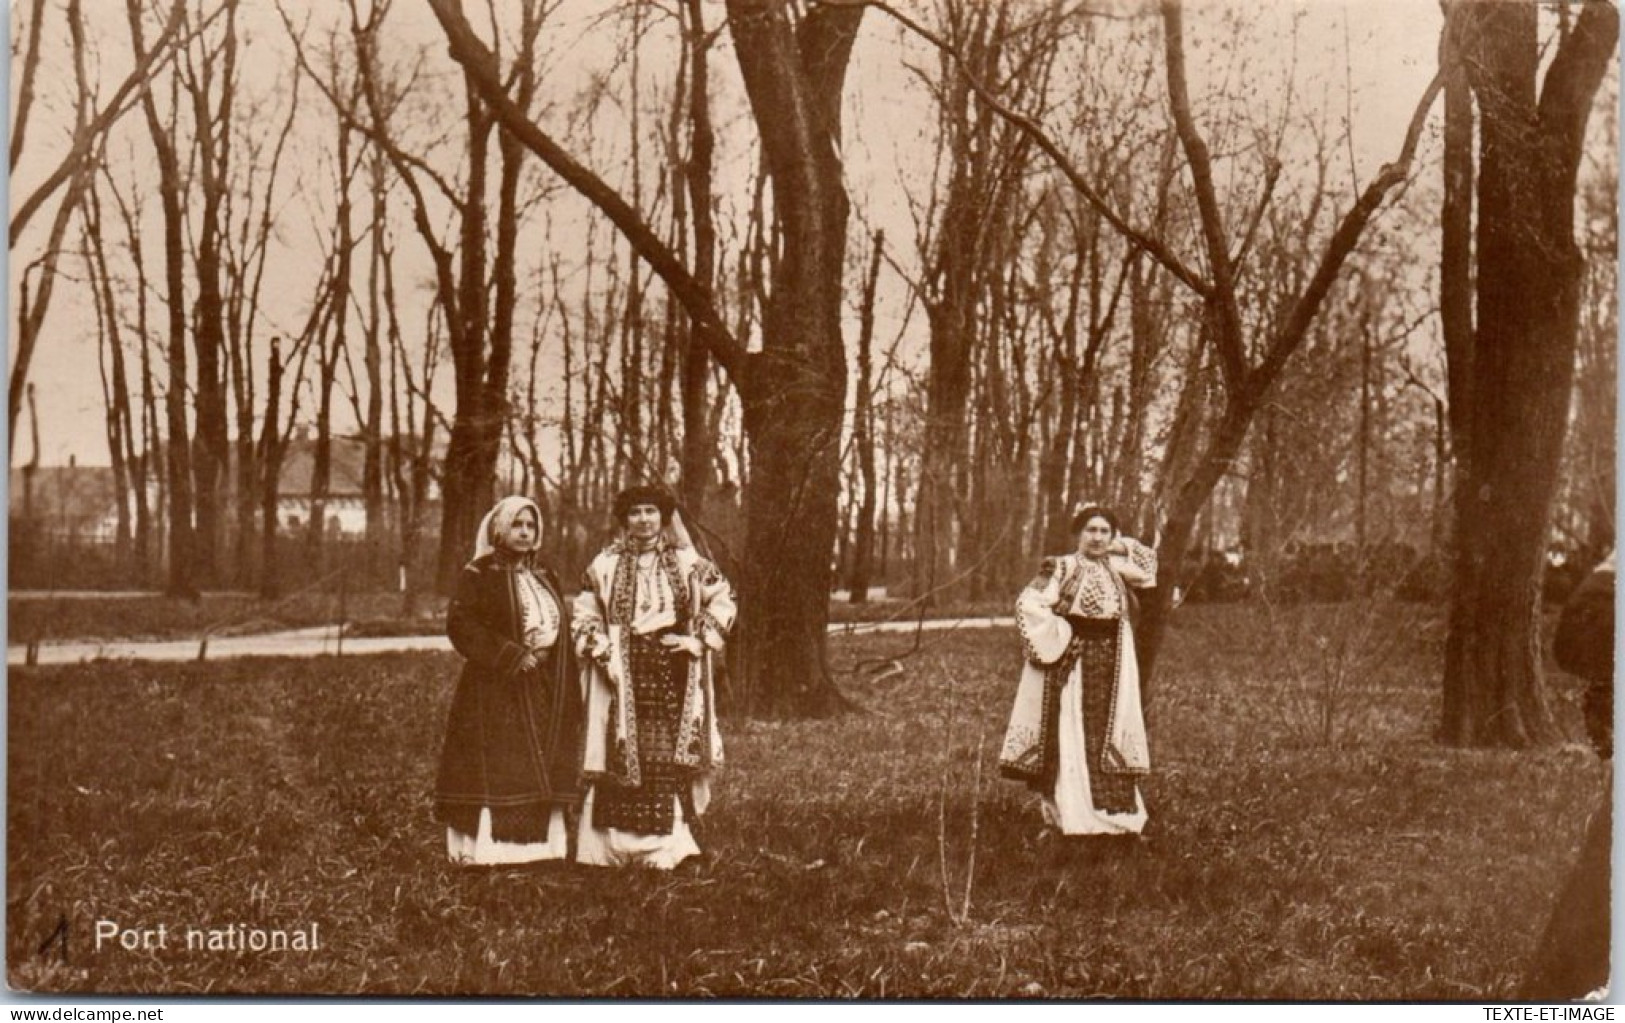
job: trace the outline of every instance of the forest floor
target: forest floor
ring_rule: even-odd
[[[449,866],[429,796],[458,659],[449,654],[14,668],[9,673],[7,955],[9,983],[20,990],[117,993],[639,996],[1503,1000],[1511,997],[1603,787],[1606,768],[1579,739],[1576,684],[1553,670],[1550,702],[1572,742],[1533,752],[1448,749],[1434,744],[1442,625],[1418,608],[1371,604],[1266,611],[1235,605],[1182,609],[1164,648],[1149,717],[1155,770],[1145,790],[1153,821],[1144,839],[1063,840],[1042,827],[1035,796],[996,776],[995,759],[1021,655],[1013,629],[832,638],[831,668],[858,711],[821,721],[724,720],[728,760],[701,838],[707,855],[670,873],[557,865],[487,870]],[[256,931],[290,949],[245,949]]]

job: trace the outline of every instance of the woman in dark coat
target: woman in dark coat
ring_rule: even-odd
[[[1565,602],[1553,640],[1553,654],[1559,666],[1588,682],[1582,705],[1588,736],[1603,765],[1603,792],[1600,804],[1590,818],[1579,856],[1561,890],[1518,997],[1526,1000],[1552,1002],[1606,996],[1610,978],[1613,772],[1613,689],[1614,677],[1616,552],[1611,551]]]
[[[447,630],[454,647],[466,660],[452,703],[436,788],[436,815],[447,827],[447,855],[456,863],[507,864],[566,858],[568,846],[564,809],[579,802],[581,697],[579,678],[570,641],[569,607],[552,572],[533,563],[540,532],[540,510],[530,499],[510,495],[497,503],[480,524],[474,558],[462,571],[448,614]]]

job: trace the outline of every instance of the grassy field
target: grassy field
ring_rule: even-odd
[[[832,664],[860,712],[810,723],[727,722],[729,763],[702,838],[709,856],[669,874],[556,866],[480,871],[448,866],[428,798],[456,663],[451,655],[14,669],[10,681],[7,962],[14,987],[77,992],[637,995],[1498,1000],[1510,996],[1603,785],[1603,765],[1578,743],[1529,754],[1453,750],[1433,746],[1439,628],[1413,609],[1373,609],[1371,634],[1392,637],[1340,654],[1335,637],[1353,633],[1350,605],[1269,616],[1232,606],[1186,609],[1168,640],[1152,713],[1151,827],[1148,839],[1068,841],[1043,832],[1033,795],[996,777],[993,763],[1020,655],[1011,630],[834,641]],[[318,934],[316,951],[187,950],[185,933],[241,925]],[[151,931],[146,948],[94,943],[98,920]],[[1553,673],[1553,705],[1576,736],[1578,717],[1567,678]]]

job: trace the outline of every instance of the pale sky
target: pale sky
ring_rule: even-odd
[[[1295,98],[1301,109],[1327,108],[1334,119],[1352,111],[1353,161],[1361,184],[1395,154],[1414,104],[1434,71],[1440,16],[1436,0],[1321,0],[1293,4],[1283,0],[1249,13],[1250,30],[1240,54],[1230,60],[1212,44],[1212,9],[1194,5],[1187,19],[1188,58],[1197,99],[1207,85],[1244,79],[1268,110],[1281,101],[1282,70],[1288,66],[1297,22]],[[933,59],[916,43],[900,44],[899,29],[881,14],[866,15],[849,78],[845,150],[853,202],[852,243],[861,251],[866,224],[885,226],[895,252],[912,252],[907,196],[924,194],[930,174],[930,113],[904,59],[929,68]],[[82,464],[107,463],[94,327],[85,286],[60,280],[31,376],[39,390],[44,464],[63,464],[72,455]],[[278,231],[284,247],[272,257],[273,298],[258,336],[297,329],[319,259],[309,238],[333,208],[331,171],[305,159],[298,188]],[[555,48],[551,86],[564,103],[607,58],[595,41],[608,33],[584,27],[560,29],[548,37]],[[273,7],[261,0],[245,3],[244,22],[255,34],[249,67],[263,90],[268,78],[283,90],[289,46]],[[426,47],[427,68],[453,86],[450,61],[426,5],[398,0],[391,53],[404,56]],[[732,107],[719,110],[719,191],[730,206],[749,200],[727,182],[743,180],[742,132],[730,144],[726,121],[743,116],[730,49],[714,61],[716,86],[733,90]],[[94,31],[106,33],[103,90],[110,91],[120,72],[114,46],[127,44],[122,0],[84,0]],[[44,109],[36,112],[19,178],[25,188],[42,173],[63,132]],[[424,293],[412,284],[427,275],[421,242],[403,220],[396,234],[402,288],[416,293],[404,301],[421,309]],[[332,135],[325,100],[307,83],[301,86],[301,132],[307,152]],[[120,123],[111,152],[132,154],[145,173],[151,150],[138,109]],[[50,221],[49,207],[37,216],[13,260],[14,271],[35,257]],[[897,328],[902,300],[896,296],[880,308],[880,337]],[[556,233],[565,238],[582,214],[565,201],[556,212]],[[162,274],[157,233],[148,240],[149,273]],[[25,411],[16,448],[19,462],[31,455]],[[722,18],[721,4],[708,4],[706,17],[713,27]],[[644,76],[670,75],[645,57]],[[421,312],[406,314],[407,329],[421,329]],[[618,126],[599,132],[623,147]],[[15,323],[16,283],[14,279],[8,325]],[[64,268],[77,277],[77,258],[64,258]],[[163,306],[155,301],[150,315],[161,321]],[[281,124],[278,116],[263,129],[269,135]],[[607,158],[607,140],[596,157]]]

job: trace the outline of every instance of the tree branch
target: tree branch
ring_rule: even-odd
[[[1394,162],[1384,166],[1345,215],[1327,246],[1310,282],[1296,303],[1259,366],[1248,375],[1247,392],[1255,398],[1263,394],[1306,333],[1326,295],[1371,218],[1389,191],[1404,180],[1408,174],[1431,108],[1443,89],[1444,75],[1440,71],[1428,84],[1414,111],[1400,153]]]
[[[1194,122],[1186,73],[1183,38],[1183,12],[1180,0],[1162,0],[1169,100],[1176,131],[1190,167],[1200,220],[1213,278],[1212,291],[1204,296],[1216,307],[1219,329],[1215,338],[1222,371],[1230,388],[1235,391],[1244,385],[1247,374],[1246,356],[1243,347],[1244,332],[1235,287],[1233,266],[1229,254],[1229,243],[1216,193],[1209,150]]]
[[[695,278],[681,260],[616,191],[562,148],[521,110],[501,87],[489,48],[475,35],[461,8],[460,0],[428,0],[447,37],[453,59],[464,68],[470,81],[504,128],[610,219],[642,259],[661,277],[693,321],[698,336],[735,381],[742,379],[747,360],[746,348],[729,331],[707,289]]]
[[[1552,151],[1562,155],[1562,170],[1567,179],[1562,189],[1553,189],[1552,194],[1571,195],[1586,124],[1591,111],[1592,99],[1611,60],[1619,35],[1619,16],[1616,8],[1605,0],[1592,0],[1585,4],[1571,31],[1563,40],[1544,80],[1538,105],[1539,123]]]
[[[1134,227],[1108,203],[1041,127],[1031,119],[1004,104],[968,70],[968,61],[953,45],[881,0],[813,0],[817,5],[832,7],[872,7],[887,15],[952,59],[978,97],[1000,117],[1016,127],[1044,152],[1085,200],[1128,241],[1148,254],[1194,292],[1205,298],[1212,297],[1212,285],[1203,280],[1163,243]]]
[[[178,1],[172,9],[164,30],[115,92],[108,104],[77,133],[72,146],[53,172],[18,207],[10,222],[10,244],[13,249],[30,220],[57,189],[72,176],[99,139],[133,104],[150,86],[151,78],[160,64],[173,56],[175,38],[184,22],[185,4]]]
[[[1257,230],[1271,201],[1282,170],[1282,165],[1279,159],[1271,157],[1267,163],[1264,183],[1259,199],[1234,259],[1236,266],[1245,262],[1255,240]]]
[[[429,179],[454,210],[461,212],[464,203],[453,184],[422,159],[400,148],[387,130],[387,113],[372,91],[366,93],[373,122],[368,123],[361,120],[337,91],[337,82],[329,83],[312,67],[305,53],[302,38],[295,30],[290,18],[279,1],[276,7],[294,48],[296,63],[324,95],[346,128],[358,132],[371,143],[387,153],[404,178],[413,169]],[[352,10],[352,33],[369,32],[376,19],[367,26],[359,25]],[[368,60],[365,75],[370,78],[378,73]],[[358,50],[361,41],[357,35]]]
[[[46,4],[44,0],[34,0],[27,30],[27,39],[20,86],[17,92],[16,112],[13,121],[9,158],[9,168],[14,172],[23,151],[26,131],[35,94],[35,84],[40,57],[40,40]]]

